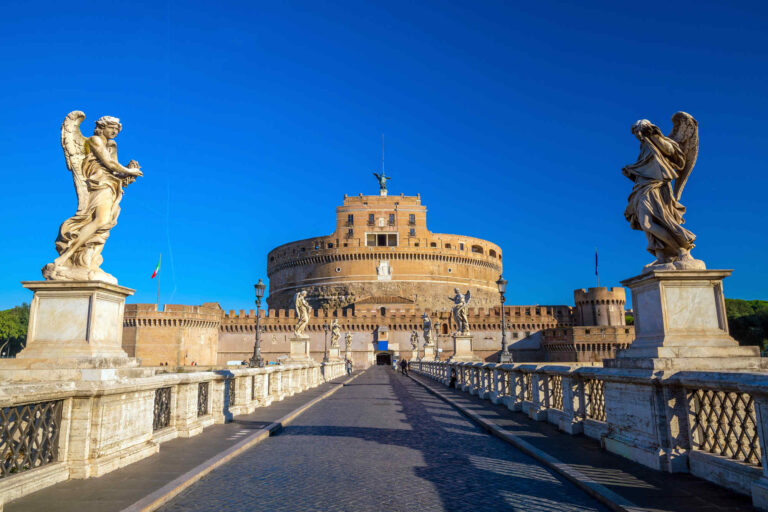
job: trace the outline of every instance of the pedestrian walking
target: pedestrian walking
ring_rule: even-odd
[[[408,373],[408,364],[407,360],[403,359],[402,359],[400,363],[402,373],[404,374],[402,375],[407,375]]]
[[[451,367],[450,377],[449,386],[450,388],[454,388],[456,387],[457,377],[456,369],[453,367]]]
[[[352,371],[353,364],[351,360],[350,359],[346,359],[345,365],[346,363],[346,369],[347,375],[351,375]]]

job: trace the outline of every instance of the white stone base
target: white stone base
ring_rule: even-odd
[[[309,340],[309,336],[304,337],[295,337],[289,339],[290,345],[290,354],[286,362],[311,362],[314,360],[310,357]]]
[[[476,356],[474,355],[472,347],[472,340],[474,338],[470,335],[463,335],[457,333],[453,335],[454,353],[449,359],[450,362],[478,362],[481,360]]]
[[[338,347],[330,347],[328,350],[328,357],[329,361],[340,361],[340,348]]]
[[[129,359],[122,347],[123,315],[125,298],[133,294],[135,290],[98,281],[29,281],[21,283],[24,287],[33,291],[34,295],[30,308],[30,316],[26,348],[17,355],[17,359],[75,359],[94,358]]]
[[[433,345],[425,345],[424,348],[424,354],[422,358],[422,360],[429,361],[431,361],[435,359],[435,346]]]
[[[755,370],[760,368],[759,347],[740,346],[729,336],[722,285],[722,279],[730,275],[732,270],[656,270],[626,280],[621,283],[631,289],[635,318],[636,338],[628,349],[620,352],[615,359],[605,360],[604,367],[613,368],[664,370]]]
[[[122,348],[123,315],[125,298],[133,294],[135,290],[99,281],[30,281],[22,283],[24,287],[33,291],[26,347],[15,358],[0,360],[0,380],[19,382],[63,380],[85,380],[94,381],[141,377],[154,375],[155,370],[137,368],[140,362],[134,358],[129,358]]]

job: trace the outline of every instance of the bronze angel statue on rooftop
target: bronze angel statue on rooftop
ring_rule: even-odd
[[[643,273],[653,270],[682,270],[705,269],[705,264],[689,255],[697,236],[683,227],[685,208],[679,201],[684,187],[696,162],[698,151],[698,123],[692,116],[684,112],[677,112],[672,116],[673,128],[669,135],[664,137],[659,128],[646,119],[639,120],[632,126],[632,132],[641,142],[640,154],[636,162],[623,168],[622,173],[635,183],[628,200],[625,216],[634,230],[643,230],[648,240],[647,250],[657,259],[644,267]]]
[[[143,175],[137,162],[132,160],[125,167],[118,162],[115,138],[122,128],[119,119],[109,116],[102,117],[97,120],[93,136],[86,138],[80,131],[80,125],[86,115],[80,111],[74,111],[66,116],[61,128],[61,141],[68,169],[72,172],[78,203],[76,214],[61,225],[55,246],[60,256],[41,270],[46,280],[96,280],[117,284],[117,279],[99,268],[103,260],[101,254],[111,229],[116,225],[124,187],[134,182],[136,178]]]

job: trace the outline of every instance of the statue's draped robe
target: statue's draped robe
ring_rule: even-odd
[[[628,199],[628,205],[625,211],[625,216],[633,229],[645,231],[648,241],[648,251],[655,256],[659,250],[671,256],[677,254],[677,247],[670,247],[665,242],[642,228],[641,219],[647,215],[655,223],[665,229],[676,242],[680,248],[691,249],[696,238],[694,234],[681,226],[684,222],[685,207],[675,199],[672,189],[672,181],[678,177],[678,171],[682,169],[684,162],[684,157],[678,145],[673,140],[665,139],[672,151],[668,158],[652,141],[645,139],[641,145],[641,151],[637,161],[623,169],[623,173],[634,181],[635,185]]]
[[[463,334],[468,333],[469,327],[467,312],[467,304],[463,297],[460,299],[455,299],[456,305],[453,310],[454,319],[457,324],[459,332]]]
[[[82,169],[88,192],[87,204],[82,214],[73,216],[62,223],[56,242],[57,253],[62,254],[79,235],[81,228],[89,223],[94,217],[97,207],[104,205],[110,209],[111,213],[109,222],[92,235],[91,239],[77,250],[70,259],[73,264],[93,269],[97,269],[101,263],[101,256],[92,261],[92,256],[96,249],[103,246],[109,236],[110,230],[116,225],[120,210],[119,204],[123,194],[123,180],[110,172],[98,159],[92,152],[88,152],[82,163]],[[115,158],[116,145],[113,141],[109,141],[107,146],[111,156]]]

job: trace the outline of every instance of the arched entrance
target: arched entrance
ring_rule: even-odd
[[[391,365],[392,363],[392,354],[388,352],[381,352],[376,355],[376,364],[379,365]]]

